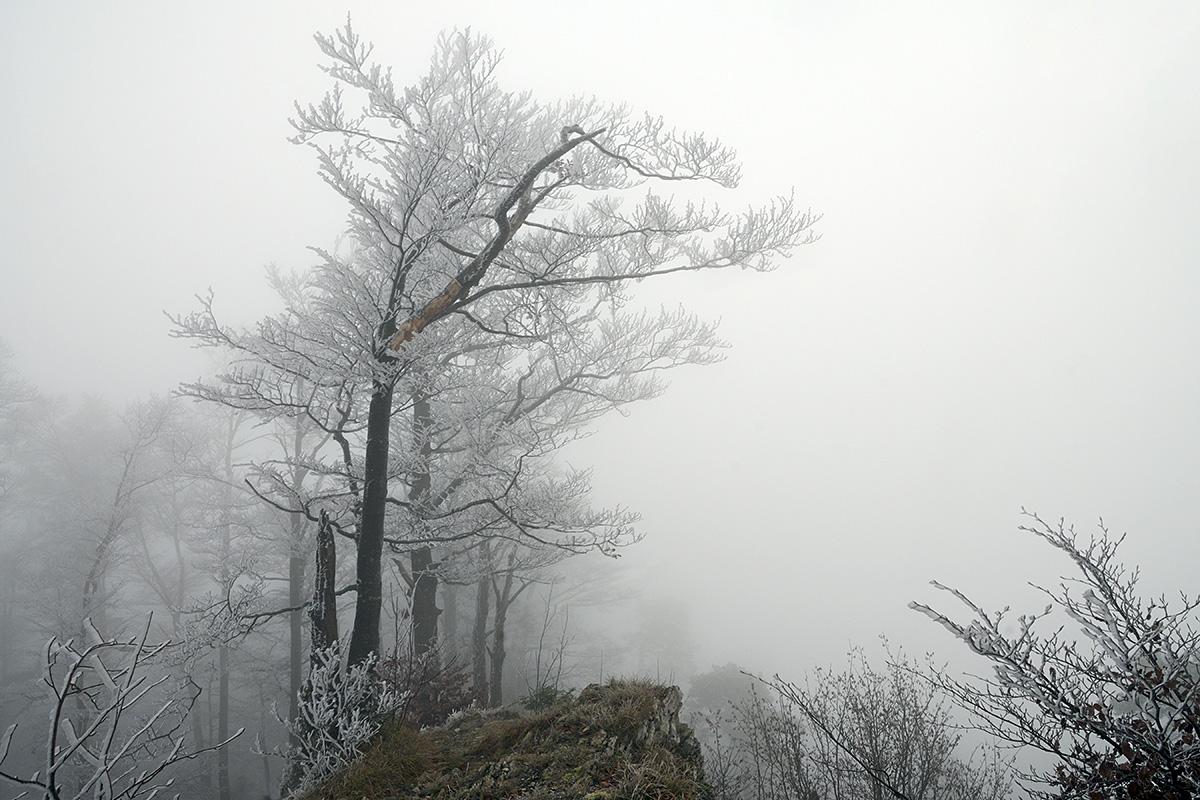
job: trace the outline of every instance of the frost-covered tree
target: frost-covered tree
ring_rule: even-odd
[[[85,619],[78,639],[51,639],[45,650],[44,681],[51,701],[42,768],[28,778],[9,770],[5,763],[18,724],[9,725],[0,738],[0,782],[21,790],[21,795],[54,800],[96,798],[127,800],[158,795],[173,785],[172,768],[207,751],[223,749],[241,730],[206,749],[187,744],[185,722],[197,695],[162,669],[162,657],[172,645],[149,641],[149,622],[140,636],[117,639],[105,638]]]
[[[360,753],[360,749],[401,706],[405,698],[373,675],[373,657],[362,664],[343,667],[344,647],[336,641],[327,647],[314,649],[310,674],[303,687],[298,716],[287,721],[292,743],[283,783],[283,794],[287,797],[302,796],[314,790],[323,779],[352,762]]]
[[[1102,525],[1099,534],[1083,540],[1061,522],[1053,525],[1030,513],[1031,523],[1021,527],[1069,557],[1078,574],[1055,589],[1040,588],[1050,601],[1043,611],[1013,618],[1008,609],[990,613],[956,589],[933,583],[966,606],[970,619],[962,623],[926,605],[914,603],[910,606],[936,621],[992,665],[991,675],[970,680],[958,678],[941,669],[932,670],[932,681],[972,713],[981,729],[1005,741],[1050,755],[1056,763],[1049,769],[1032,768],[1025,776],[1033,793],[1048,797],[1085,798],[1151,797],[1182,800],[1200,795],[1200,638],[1195,615],[1200,599],[1182,595],[1174,608],[1162,597],[1146,601],[1137,592],[1138,573],[1117,561],[1117,549],[1124,537],[1114,539]]]
[[[901,659],[880,671],[870,665],[861,650],[853,650],[845,671],[818,670],[802,685],[776,678],[768,683],[735,679],[731,666],[714,670],[698,683],[702,693],[694,716],[705,748],[706,772],[719,800],[785,798],[847,800],[863,798],[905,800],[1003,800],[1011,787],[1009,771],[992,747],[963,760],[960,751],[961,735],[952,717],[950,704]],[[702,696],[705,686],[732,693],[724,698]]]
[[[277,280],[288,299],[288,310],[247,334],[219,326],[208,300],[200,313],[179,321],[179,334],[236,351],[244,360],[224,375],[224,385],[192,388],[202,396],[269,414],[304,414],[337,435],[353,522],[345,529],[357,539],[357,601],[349,658],[357,664],[379,649],[383,550],[390,533],[410,541],[431,541],[431,529],[455,519],[456,536],[489,512],[488,526],[519,537],[558,532],[556,521],[512,513],[508,483],[445,497],[459,473],[444,474],[441,490],[424,464],[434,452],[433,430],[471,431],[470,400],[456,417],[428,412],[423,405],[458,389],[461,370],[482,359],[508,382],[503,401],[490,404],[513,415],[502,427],[484,426],[514,440],[536,428],[512,423],[540,409],[533,392],[611,407],[645,396],[659,369],[711,357],[712,330],[682,312],[642,315],[623,310],[632,281],[684,271],[738,267],[763,270],[811,237],[812,218],[786,197],[741,214],[730,214],[709,203],[682,202],[654,190],[696,181],[734,187],[740,174],[733,151],[700,135],[675,132],[656,119],[583,98],[549,105],[501,88],[496,77],[499,55],[485,38],[459,32],[442,37],[427,76],[407,88],[397,88],[389,71],[370,60],[370,49],[348,25],[335,35],[317,37],[336,87],[316,106],[298,107],[296,140],[314,146],[324,178],[351,206],[347,248],[320,254],[320,262],[302,277]],[[415,546],[414,626],[437,616],[430,592],[421,593],[421,579],[433,579],[429,553]],[[469,463],[493,465],[502,449],[462,451]],[[408,417],[410,437],[401,448],[391,446],[396,416]],[[564,541],[571,546],[602,546],[579,531],[567,530]],[[511,477],[530,462],[508,462],[498,474]],[[642,376],[617,391],[611,387],[618,375]],[[543,415],[535,427],[554,428],[555,418]]]

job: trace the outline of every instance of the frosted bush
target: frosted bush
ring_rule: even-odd
[[[344,648],[339,641],[331,646],[314,652],[310,674],[301,691],[296,720],[286,723],[296,743],[291,748],[283,783],[287,797],[299,797],[314,789],[326,778],[357,758],[361,748],[402,705],[404,695],[389,688],[375,677],[375,656],[348,669],[342,667]]]

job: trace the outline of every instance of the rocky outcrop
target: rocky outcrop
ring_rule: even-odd
[[[390,773],[384,745],[369,750],[357,769],[373,774],[371,781],[348,781],[340,775],[320,790],[320,800],[389,800],[393,798],[426,798],[445,800],[500,798],[576,798],[580,800],[619,800],[623,798],[672,798],[702,800],[711,794],[704,780],[699,744],[689,728],[678,719],[683,696],[679,689],[634,681],[618,681],[585,687],[576,698],[535,713],[508,710],[461,713],[440,727],[421,732],[418,748],[429,754],[416,771],[411,763],[393,771],[397,781],[380,780]],[[414,732],[406,731],[405,753],[412,754]]]

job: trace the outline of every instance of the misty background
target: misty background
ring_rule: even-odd
[[[962,588],[987,607],[1038,603],[1025,581],[1052,582],[1069,566],[1018,528],[1022,507],[1090,529],[1099,519],[1128,536],[1123,555],[1141,567],[1146,593],[1194,591],[1200,517],[1200,269],[1200,10],[1192,4],[779,2],[611,2],[601,5],[450,3],[444,10],[410,3],[346,2],[355,25],[402,84],[423,73],[439,31],[467,27],[492,37],[505,53],[499,81],[544,100],[584,93],[663,116],[671,126],[702,131],[737,149],[744,166],[741,190],[717,197],[734,210],[793,188],[798,202],[820,214],[820,238],[769,273],[698,274],[642,284],[638,298],[717,318],[730,345],[723,363],[674,371],[666,396],[603,420],[566,460],[594,470],[595,502],[638,510],[646,539],[621,555],[645,603],[667,607],[694,638],[693,668],[734,661],[754,671],[799,675],[881,635],[913,652],[957,658],[960,645],[905,604],[942,600],[926,583],[933,578]],[[172,389],[211,370],[207,359],[168,335],[167,313],[189,312],[209,286],[226,321],[247,324],[276,308],[264,267],[303,268],[342,232],[346,208],[319,180],[310,150],[287,143],[294,101],[314,102],[328,86],[311,35],[343,24],[345,9],[330,3],[72,4],[6,2],[0,10],[0,174],[0,332],[23,376],[48,396],[93,396],[113,406]]]

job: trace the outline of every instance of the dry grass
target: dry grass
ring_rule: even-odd
[[[666,747],[643,745],[638,733],[672,690],[643,681],[614,680],[603,686],[593,685],[582,691],[576,701],[560,703],[534,714],[509,710],[467,713],[440,727],[420,733],[397,727],[388,728],[369,746],[363,758],[302,800],[390,800],[394,798],[424,798],[447,800],[508,797],[607,800],[653,798],[657,800],[707,800],[709,789],[699,778],[698,764]]]
[[[301,800],[360,800],[364,798],[385,798],[399,796],[424,773],[434,766],[434,746],[426,736],[410,728],[397,725],[388,725],[368,744],[362,756],[341,771],[327,779],[320,787],[304,796]]]

